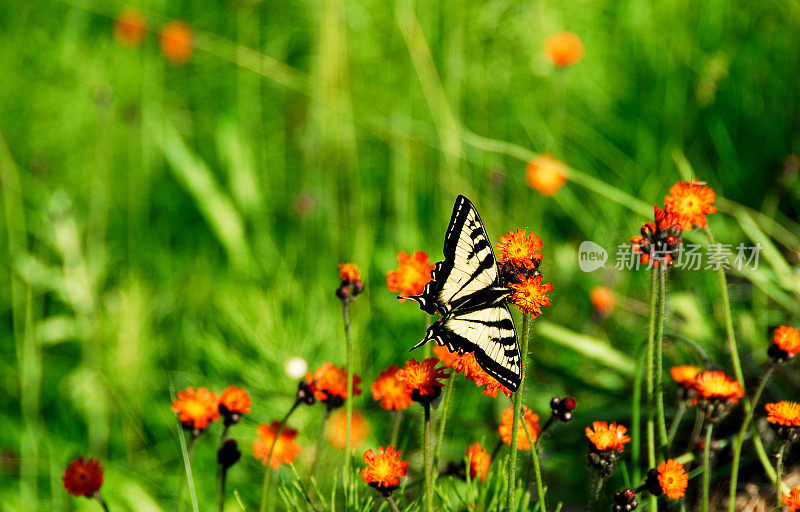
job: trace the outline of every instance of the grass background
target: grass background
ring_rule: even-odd
[[[584,427],[597,419],[628,423],[635,353],[646,335],[647,274],[611,269],[584,275],[577,267],[577,245],[593,239],[611,252],[633,235],[674,181],[696,175],[717,190],[721,212],[709,221],[718,239],[731,244],[759,242],[764,247],[758,271],[731,275],[735,319],[748,375],[758,377],[770,326],[798,321],[800,198],[797,170],[787,173],[783,158],[799,149],[800,4],[796,2],[585,1],[373,2],[326,0],[320,2],[132,1],[147,17],[151,32],[142,48],[124,48],[112,38],[113,19],[125,5],[104,1],[2,0],[0,9],[0,187],[3,212],[0,242],[0,406],[0,509],[67,510],[95,505],[68,499],[59,482],[65,463],[75,455],[94,455],[107,467],[105,494],[115,510],[173,510],[183,469],[173,414],[169,407],[174,390],[190,385],[221,390],[230,383],[246,388],[254,398],[253,413],[234,431],[246,455],[230,477],[250,510],[257,500],[262,469],[249,453],[257,424],[281,417],[292,402],[295,385],[283,372],[284,361],[297,354],[313,365],[345,361],[335,265],[350,260],[361,266],[368,289],[352,308],[359,371],[366,391],[356,402],[373,426],[361,449],[387,443],[389,420],[369,397],[368,386],[383,367],[406,360],[427,319],[415,306],[397,303],[384,283],[399,251],[423,250],[437,260],[453,200],[460,192],[475,201],[492,238],[521,227],[536,231],[545,242],[543,272],[554,285],[552,305],[535,323],[527,403],[544,417],[552,395],[577,396],[577,417],[544,444],[544,470],[552,498],[580,507],[586,488]],[[728,370],[715,276],[709,271],[675,272],[670,282],[670,328],[702,343],[722,369]],[[504,398],[489,399],[467,382],[459,381],[443,457],[459,461],[468,443],[482,438],[492,447]],[[524,161],[544,151],[572,166],[571,182],[549,199],[524,186]],[[171,66],[159,55],[156,32],[171,18],[185,19],[196,32],[196,50],[186,66]],[[587,46],[584,60],[570,69],[553,70],[542,53],[545,38],[561,29],[577,33]],[[299,462],[301,473],[310,460],[323,415],[318,407],[301,409],[291,421],[305,450]],[[213,442],[206,438],[195,454],[195,475],[205,510],[213,503]],[[587,292],[600,283],[614,288],[623,306],[603,320],[593,317]],[[800,378],[786,369],[768,390],[769,398],[796,399]],[[669,346],[667,363],[692,361],[693,354],[680,346]],[[342,458],[328,450],[321,461],[332,472]],[[413,461],[417,444],[411,427],[405,441]],[[622,487],[620,473],[609,486]],[[297,204],[314,206],[301,215]]]

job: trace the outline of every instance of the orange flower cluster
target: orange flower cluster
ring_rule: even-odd
[[[628,428],[613,421],[610,425],[606,422],[602,421],[595,421],[591,427],[585,427],[585,434],[589,440],[596,449],[602,451],[615,450],[624,451],[624,445],[630,442],[631,438],[626,433]]]
[[[718,209],[712,204],[715,200],[715,192],[703,182],[688,180],[684,182],[678,182],[670,188],[669,193],[665,198],[665,210],[675,216],[684,231],[690,231],[694,226],[701,228],[707,225],[706,215],[715,213]]]
[[[528,234],[524,229],[519,229],[515,232],[512,232],[500,237],[499,242],[496,246],[501,255],[502,260],[507,261],[519,268],[523,268],[527,270],[535,270],[543,256],[539,251],[543,249],[543,244],[539,236],[532,232]]]
[[[680,463],[672,459],[668,459],[660,463],[657,469],[657,478],[660,485],[661,489],[666,496],[672,499],[679,499],[685,495],[685,491],[688,485],[688,475],[685,470],[684,466]]]
[[[589,296],[592,306],[599,316],[604,317],[611,313],[614,309],[616,305],[616,298],[614,293],[608,286],[595,286],[590,292]]]
[[[679,365],[671,368],[670,371],[671,376],[674,381],[685,388],[691,388],[693,385],[697,376],[702,371],[699,367],[688,365]]]
[[[794,402],[780,401],[776,403],[769,403],[765,404],[765,408],[768,414],[767,421],[773,425],[792,427],[800,427],[800,404]]]
[[[539,416],[523,405],[521,409],[521,421],[518,427],[517,442],[517,448],[521,450],[528,450],[531,446],[531,441],[535,444],[542,429],[539,423]],[[503,443],[511,446],[513,431],[513,421],[514,409],[511,407],[504,410],[501,417],[501,422],[498,428]],[[530,436],[530,440],[526,431],[526,427]]]
[[[268,463],[273,469],[278,469],[281,464],[290,464],[301,451],[301,449],[296,442],[297,431],[287,427],[281,429],[276,441],[276,435],[281,426],[281,421],[273,421],[270,425],[263,424],[258,427],[257,432],[259,437],[252,445],[253,453],[255,458],[261,460],[265,467]],[[270,461],[270,451],[272,456]]]
[[[542,275],[537,275],[528,279],[522,275],[518,283],[510,283],[508,286],[516,291],[510,299],[521,311],[535,318],[542,314],[542,306],[550,306],[550,299],[546,294],[554,289],[552,283],[541,284],[543,277]]]
[[[720,371],[705,371],[697,375],[692,386],[694,390],[698,393],[698,399],[708,401],[715,400],[726,401],[733,405],[737,403],[744,395],[743,389],[737,380]]]
[[[640,263],[646,265],[651,262],[656,268],[662,261],[667,265],[671,264],[682,242],[682,225],[674,214],[662,210],[654,204],[654,222],[645,223],[641,229],[641,235],[632,237],[630,241],[633,245],[632,252],[639,255]]]
[[[346,446],[347,434],[347,415],[345,410],[339,409],[331,414],[325,426],[327,439],[330,445],[339,450],[344,450]],[[353,448],[357,448],[366,438],[370,431],[370,425],[360,412],[353,410],[351,420],[350,443]]]
[[[519,229],[515,232],[511,232],[501,237],[496,247],[500,255],[499,269],[500,280],[515,292],[507,299],[514,304],[524,313],[534,318],[542,314],[542,306],[550,306],[550,299],[546,294],[554,288],[551,283],[542,284],[542,275],[537,271],[543,255],[539,252],[543,247],[541,239],[534,233],[526,233],[524,229]]]
[[[478,387],[485,386],[483,393],[488,396],[495,397],[500,390],[507,396],[511,395],[512,391],[500,383],[481,368],[472,352],[463,354],[459,354],[456,352],[451,352],[444,346],[437,345],[433,350],[434,354],[440,359],[445,366],[452,368],[469,380],[473,381]]]
[[[163,55],[171,64],[178,65],[182,65],[186,63],[192,55],[194,42],[193,41],[194,37],[191,29],[189,25],[183,21],[179,20],[173,20],[164,25],[161,32],[159,40],[160,47]]]
[[[406,366],[397,371],[396,376],[397,380],[407,385],[412,391],[412,399],[419,401],[425,397],[433,398],[439,394],[444,384],[439,380],[448,378],[449,374],[441,367],[437,367],[439,360],[436,358],[427,358],[421,363],[413,359],[406,362]]]
[[[800,331],[793,327],[783,325],[776,328],[773,334],[773,342],[769,349],[769,353],[771,357],[779,362],[791,359],[800,351]]]
[[[782,495],[782,503],[788,508],[790,512],[797,512],[800,508],[800,488],[795,487],[791,489],[789,493]]]
[[[364,461],[368,467],[361,469],[361,475],[365,482],[376,489],[382,492],[385,496],[389,496],[393,491],[399,487],[402,478],[406,476],[409,463],[400,459],[401,451],[397,450],[392,446],[379,447],[377,455],[372,449],[367,450],[363,456]]]
[[[68,493],[77,496],[91,497],[100,490],[103,482],[103,469],[98,460],[91,458],[86,460],[82,457],[72,461],[65,470],[62,480],[64,486]]]
[[[216,393],[212,392],[202,386],[196,390],[191,386],[177,393],[177,398],[173,401],[172,410],[178,414],[178,417],[184,428],[198,433],[206,429],[211,423],[219,418],[219,399]]]
[[[387,287],[390,291],[399,293],[402,296],[407,296],[418,295],[422,293],[426,284],[431,280],[431,273],[434,269],[434,265],[430,263],[428,255],[422,251],[416,251],[410,257],[406,252],[401,252],[397,255],[398,265],[398,269],[388,271],[387,276]]]
[[[412,403],[412,389],[404,382],[400,381],[397,377],[399,369],[396,364],[393,364],[380,373],[378,378],[372,383],[371,390],[373,399],[380,401],[380,406],[387,410],[403,410],[408,408]]]
[[[247,392],[243,389],[234,386],[230,386],[220,395],[218,409],[225,419],[225,424],[229,425],[237,423],[243,414],[249,414],[252,401]]]
[[[315,369],[313,373],[307,373],[306,380],[310,390],[318,400],[322,401],[331,409],[340,407],[348,397],[347,394],[347,372],[344,366],[337,368],[332,362],[325,362],[323,365]],[[361,390],[359,386],[361,382],[361,378],[354,374],[353,377],[353,392],[356,396],[361,394]]]
[[[339,277],[341,281],[340,285],[336,291],[337,297],[344,303],[354,300],[359,294],[363,293],[365,286],[361,279],[360,270],[354,263],[343,263],[339,265]]]
[[[484,480],[488,471],[491,462],[491,458],[486,449],[480,443],[476,441],[467,448],[465,455],[468,463],[470,478],[473,479],[477,478],[482,481]]]
[[[548,197],[555,195],[560,188],[565,184],[568,178],[568,171],[564,163],[547,154],[543,154],[528,162],[526,166],[526,182],[529,187]]]
[[[569,32],[564,31],[553,34],[549,37],[545,44],[545,50],[548,58],[553,65],[561,68],[570,66],[582,60],[584,53],[584,46],[582,41],[576,34]]]
[[[131,9],[126,9],[119,14],[114,24],[114,38],[121,44],[132,47],[139,46],[145,39],[147,28],[147,23],[145,18],[139,10]]]

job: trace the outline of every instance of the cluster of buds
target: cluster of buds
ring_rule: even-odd
[[[237,442],[233,439],[226,439],[217,452],[217,461],[223,470],[227,470],[240,460],[242,454],[238,447]]]
[[[590,448],[588,455],[588,467],[598,472],[601,478],[608,478],[614,473],[617,461],[621,457],[623,450],[621,449],[616,449],[598,450]]]
[[[627,428],[614,422],[610,424],[600,421],[595,421],[591,427],[586,427],[586,434],[589,441],[589,450],[587,458],[588,468],[598,472],[600,478],[605,479],[613,474],[617,462],[624,450],[624,445],[630,442],[631,438],[626,435]]]
[[[551,412],[552,417],[558,419],[563,422],[569,422],[573,416],[572,412],[577,406],[576,400],[572,397],[553,397],[550,402]]]
[[[636,499],[636,492],[632,489],[625,489],[614,494],[614,501],[613,512],[631,512],[638,507],[638,502]]]
[[[299,404],[301,402],[307,405],[314,405],[316,402],[316,398],[310,384],[305,380],[300,380],[296,394],[296,400]]]
[[[683,227],[678,219],[674,214],[663,211],[658,206],[654,206],[654,222],[648,222],[641,227],[641,236],[635,236],[631,238],[633,252],[640,255],[640,262],[645,265],[651,263],[657,267],[662,261],[667,266],[675,260],[681,247]]]
[[[360,270],[355,264],[349,263],[344,263],[339,265],[339,275],[341,282],[336,291],[336,295],[344,304],[352,301],[364,291],[365,287],[363,282],[360,277]]]

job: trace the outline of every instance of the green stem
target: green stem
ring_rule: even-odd
[[[515,493],[517,466],[517,450],[519,423],[526,368],[529,337],[529,329],[530,325],[529,316],[523,313],[523,325],[522,329],[523,333],[521,348],[520,352],[522,373],[520,384],[517,390],[514,394],[514,407],[512,425],[512,435],[509,459],[509,478],[507,504],[507,508],[509,512],[514,511]]]
[[[782,499],[783,492],[782,485],[783,467],[785,451],[789,441],[784,441],[779,448],[776,457],[776,476],[775,480],[777,505],[779,512],[783,508]]]
[[[761,396],[765,388],[775,369],[775,364],[771,364],[763,376],[754,396],[751,406],[747,411],[734,443],[733,455],[729,488],[729,503],[728,508],[729,512],[734,512],[735,499],[738,483],[738,475],[740,463],[741,451],[744,443],[745,435],[753,417],[755,408],[757,407]]]
[[[632,417],[631,434],[632,442],[631,456],[633,467],[633,481],[639,481],[640,475],[641,426],[641,405],[642,383],[645,355],[645,344],[643,343],[639,348],[637,352],[636,364],[634,376],[631,411]]]
[[[320,457],[324,449],[325,431],[326,431],[327,423],[331,413],[331,409],[326,409],[321,428],[319,438],[318,436],[315,450],[314,455],[311,466],[311,476],[314,477],[316,476],[317,468]]]
[[[657,272],[659,279],[659,292],[658,309],[656,329],[656,352],[655,399],[659,437],[659,444],[662,456],[666,456],[666,451],[668,443],[668,435],[667,433],[663,399],[663,338],[666,307],[666,280],[667,266],[662,263],[658,268],[654,268],[654,272]]]
[[[391,423],[390,446],[397,446],[400,424],[401,426],[404,410],[397,410],[391,412],[392,418]]]
[[[703,449],[703,470],[702,493],[702,499],[701,512],[708,512],[709,500],[710,478],[711,477],[710,470],[710,447],[712,439],[713,423],[708,421],[706,426],[705,441]]]
[[[91,495],[98,501],[104,512],[109,512],[109,508],[106,502],[103,498],[101,494],[98,492],[96,492]]]
[[[299,405],[301,402],[297,399],[293,405],[281,421],[274,436],[273,441],[267,456],[265,463],[265,472],[262,484],[262,491],[259,509],[260,512],[265,512],[267,509],[268,499],[270,494],[270,490],[272,482],[272,477],[271,462],[275,446],[279,437],[289,418]]]
[[[439,421],[437,441],[434,452],[433,463],[433,468],[438,468],[439,459],[443,442],[449,407],[453,390],[455,384],[454,380],[454,376],[451,376],[444,392],[443,403],[441,409],[441,417]],[[438,472],[434,472],[434,485],[438,476]]]
[[[389,504],[392,511],[393,512],[400,512],[399,508],[398,507],[392,496],[391,495],[386,498],[386,499]]]
[[[430,404],[423,404],[424,410],[423,435],[423,460],[425,481],[424,498],[425,508],[426,512],[433,512],[433,482],[430,447],[430,433],[431,429],[430,424]]]
[[[647,411],[646,430],[647,442],[648,468],[656,467],[655,446],[654,392],[655,342],[655,328],[657,312],[657,303],[658,275],[657,270],[654,266],[651,277],[650,312],[649,319],[647,345],[646,368],[646,399]],[[656,497],[651,494],[649,501],[649,508],[651,512],[657,512],[658,503]]]
[[[199,435],[196,430],[192,430],[192,434],[191,439],[187,447],[182,427],[179,423],[179,436],[186,475],[186,481],[182,480],[179,492],[178,510],[181,511],[183,507],[183,486],[184,482],[188,482],[190,497],[194,512],[198,512],[198,507],[196,493],[191,465],[191,461],[196,441]]]
[[[524,429],[529,442],[537,488],[537,492],[539,503],[539,512],[546,512],[546,508],[545,495],[539,459],[538,452],[538,443],[539,439],[534,440],[527,426],[527,422],[523,420],[521,423]]]
[[[686,400],[680,400],[676,414],[673,420],[668,434],[667,445],[667,452],[672,444],[677,433],[677,431],[681,423],[686,410]]]
[[[227,472],[227,468],[222,468],[220,476],[220,491],[218,501],[218,512],[224,512],[225,493],[226,487]]]
[[[342,301],[343,305],[343,317],[346,342],[346,361],[347,383],[347,395],[345,404],[346,410],[346,429],[345,452],[345,465],[343,482],[344,488],[348,487],[350,476],[351,452],[351,431],[353,392],[353,347],[350,327],[349,306],[350,300],[346,299]]]
[[[597,505],[599,501],[599,497],[604,483],[604,479],[599,472],[594,472],[593,478],[592,489],[590,497],[589,510],[593,512],[597,509]]]

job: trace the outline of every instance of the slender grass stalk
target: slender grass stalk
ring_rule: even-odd
[[[512,435],[509,459],[509,478],[507,504],[507,509],[511,511],[515,510],[514,505],[517,468],[517,446],[520,414],[522,402],[522,398],[527,362],[530,322],[529,316],[523,313],[523,325],[522,329],[523,333],[521,348],[520,352],[522,373],[520,385],[514,395],[514,399],[513,403],[514,409],[512,424]]]
[[[423,440],[423,460],[425,484],[424,489],[424,503],[426,512],[433,512],[433,488],[434,482],[432,472],[430,438],[431,434],[430,403],[424,403]]]
[[[351,429],[352,413],[353,391],[353,346],[350,325],[349,306],[350,300],[346,299],[342,301],[343,307],[342,307],[346,345],[346,361],[347,383],[347,398],[345,402],[346,412],[346,429],[345,452],[345,459],[343,485],[347,487],[350,477],[351,455]]]
[[[671,425],[668,434],[666,451],[667,450],[668,452],[672,444],[679,428],[686,410],[686,404],[685,400],[680,400],[676,413]]]
[[[104,511],[105,512],[110,512],[107,504],[100,493],[96,492],[92,494],[92,498],[96,499]]]
[[[784,441],[779,447],[776,457],[776,476],[775,480],[776,492],[776,498],[777,502],[776,504],[778,511],[782,510],[782,498],[783,492],[782,487],[782,483],[784,460],[785,451],[789,443],[788,441]]]
[[[199,512],[195,486],[191,466],[191,460],[196,441],[199,435],[193,429],[191,439],[187,447],[182,425],[178,423],[179,438],[180,442],[182,455],[186,474],[186,481],[188,485],[193,509],[194,512]],[[179,504],[178,511],[182,510],[183,500],[183,483],[179,491]]]
[[[536,481],[539,506],[539,512],[546,512],[546,507],[545,496],[538,452],[538,442],[541,435],[551,423],[554,417],[555,416],[551,416],[547,423],[540,433],[538,438],[534,441],[527,425],[527,422],[523,420],[521,423],[524,429],[530,445],[530,450],[533,464],[533,468]]]
[[[774,372],[776,365],[772,363],[764,374],[753,398],[752,406],[747,410],[744,419],[734,442],[733,455],[729,488],[729,503],[728,510],[732,512],[733,510],[738,482],[738,475],[740,464],[741,451],[744,443],[745,435],[753,417],[755,408],[757,407],[761,396],[769,380]]]
[[[711,468],[710,463],[710,447],[712,439],[713,423],[707,420],[705,436],[705,441],[703,449],[703,469],[702,492],[701,512],[708,512],[709,501],[710,475]]]
[[[451,375],[445,389],[443,401],[441,408],[441,417],[439,421],[437,439],[433,459],[433,467],[438,469],[439,460],[444,437],[444,436],[450,403],[455,382],[454,381],[454,375]],[[434,485],[439,473],[436,470],[433,475],[434,481]]]
[[[320,431],[320,434],[318,438],[311,467],[311,476],[315,478],[320,455],[324,448],[324,440],[325,438],[324,433],[326,429],[328,420],[332,411],[327,408]]]
[[[293,405],[281,421],[276,432],[265,463],[265,472],[262,487],[262,492],[259,509],[260,512],[266,512],[272,481],[272,477],[271,462],[275,446],[279,437],[289,418],[302,401],[296,400]]]
[[[390,444],[392,446],[397,446],[398,439],[400,426],[402,422],[404,411],[402,410],[398,410],[396,411],[392,411],[391,415],[392,417],[391,423]]]
[[[391,495],[386,498],[387,503],[388,502],[392,512],[400,512],[400,511],[396,503]]]
[[[659,445],[662,456],[666,456],[666,452],[668,444],[668,435],[666,427],[666,423],[663,399],[663,339],[666,308],[666,281],[667,265],[662,263],[658,268],[654,267],[653,271],[658,274],[659,281],[658,290],[658,308],[655,339],[656,346],[655,389],[655,400],[657,421],[659,437]]]
[[[646,369],[646,394],[647,414],[646,423],[647,453],[648,467],[652,468],[656,466],[655,447],[654,388],[655,346],[655,328],[657,312],[658,274],[656,267],[653,267],[651,274],[651,284],[650,309],[647,344]],[[649,501],[649,508],[652,512],[656,512],[658,505],[657,498],[651,494]]]

